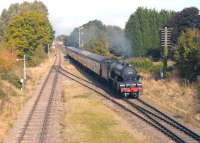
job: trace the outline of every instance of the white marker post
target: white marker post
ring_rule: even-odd
[[[20,79],[20,81],[22,85],[22,88],[21,89],[22,91],[25,86],[25,82],[27,78],[26,65],[26,54],[25,56],[24,54],[23,59],[15,59],[18,61],[23,61],[23,77],[24,78]]]

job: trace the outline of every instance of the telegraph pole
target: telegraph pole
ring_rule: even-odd
[[[160,28],[161,36],[160,40],[162,52],[163,64],[163,69],[162,73],[163,71],[163,75],[164,79],[166,77],[167,65],[168,56],[169,48],[172,47],[171,38],[171,36],[172,28],[165,27],[161,29]]]

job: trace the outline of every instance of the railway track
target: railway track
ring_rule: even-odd
[[[150,125],[158,130],[175,142],[180,143],[199,143],[200,141],[200,135],[193,131],[187,127],[179,123],[175,120],[169,116],[152,106],[140,99],[136,100],[130,99],[123,99],[119,100],[124,102],[123,103],[109,95],[113,95],[113,94],[108,88],[104,87],[103,86],[103,90],[96,88],[97,87],[101,86],[100,83],[92,82],[84,79],[68,71],[61,67],[60,73],[70,79],[77,82],[82,85],[96,92],[102,96],[122,109],[126,112],[128,112],[131,116],[135,116]]]
[[[187,127],[179,123],[174,119],[164,113],[160,111],[156,108],[148,104],[142,100],[140,99],[136,100],[138,101],[128,100],[123,100],[132,107],[136,109],[140,112],[146,117],[159,128],[166,132],[166,135],[175,141],[179,143],[196,143],[200,142],[200,135],[199,135]]]
[[[42,86],[41,86],[37,95],[34,99],[32,99],[33,104],[30,104],[28,108],[31,108],[22,115],[27,116],[21,122],[19,126],[23,126],[22,127],[18,127],[14,133],[16,133],[17,134],[15,138],[11,139],[6,142],[27,143],[41,143],[48,142],[47,140],[46,142],[47,129],[49,120],[49,116],[51,111],[52,105],[53,100],[54,102],[56,86],[58,79],[59,70],[61,61],[60,56],[60,54],[57,54],[55,58],[54,62],[49,71],[43,82]]]

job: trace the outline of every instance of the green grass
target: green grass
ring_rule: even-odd
[[[118,130],[114,130],[115,127],[117,123],[111,119],[113,118],[111,117],[96,113],[94,113],[87,111],[89,112],[83,112],[82,114],[78,114],[72,117],[72,121],[73,120],[75,124],[84,124],[86,128],[86,130],[84,133],[87,138],[88,142],[89,143],[133,143],[135,142],[131,136],[127,132]]]

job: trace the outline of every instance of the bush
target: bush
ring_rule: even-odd
[[[0,50],[0,72],[7,72],[9,71],[15,66],[16,62],[16,58],[15,54],[10,52],[6,50]]]
[[[161,70],[163,66],[162,62],[153,63],[150,59],[146,58],[132,58],[127,61],[132,65],[139,71],[146,72],[150,72],[155,78],[159,78],[160,72],[160,68]]]
[[[12,72],[5,72],[7,73],[2,73],[1,76],[2,80],[5,80],[14,85],[15,87],[20,88],[21,88],[21,85],[19,79],[20,79],[17,75]]]
[[[4,98],[6,96],[5,92],[1,89],[0,90],[0,99]]]
[[[34,55],[31,60],[28,61],[28,65],[31,66],[36,66],[40,64],[47,56],[47,54],[45,52],[45,48],[43,46],[39,46],[35,51]]]
[[[139,70],[146,71],[150,71],[152,69],[153,65],[153,63],[150,59],[146,58],[133,58],[129,60],[128,61],[128,62]]]

